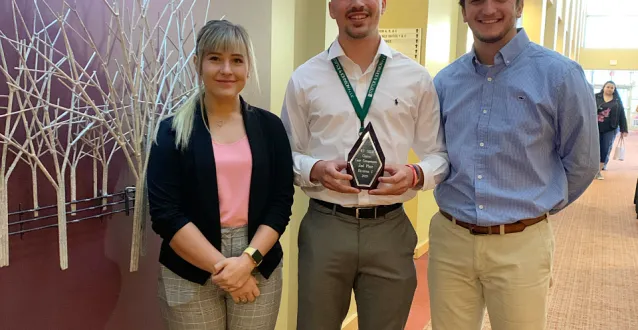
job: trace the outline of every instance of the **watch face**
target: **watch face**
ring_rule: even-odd
[[[263,258],[261,254],[258,250],[254,250],[256,251],[253,254],[253,258],[255,262],[259,265],[262,261]]]

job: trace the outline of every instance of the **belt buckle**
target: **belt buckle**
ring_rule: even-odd
[[[368,209],[374,209],[374,217],[376,220],[377,216],[377,207],[373,207],[369,208],[356,208],[355,211],[355,217],[356,219],[360,219],[360,216],[359,211],[363,209],[365,210]]]
[[[468,228],[471,235],[479,236],[483,235],[487,235],[486,233],[482,233],[474,231],[474,228],[478,226],[472,225],[474,224],[469,224],[469,228]]]

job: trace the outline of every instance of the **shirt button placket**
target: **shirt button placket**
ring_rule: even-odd
[[[487,84],[483,90],[481,101],[481,110],[483,115],[479,119],[478,139],[479,149],[477,152],[479,161],[477,162],[476,171],[477,169],[475,184],[475,190],[477,213],[477,225],[481,225],[481,220],[483,217],[480,211],[484,211],[486,207],[482,197],[482,185],[484,181],[484,162],[486,157],[486,152],[487,150],[485,140],[487,136],[488,128],[488,117],[486,116],[490,110],[487,105],[493,103],[493,97],[494,89],[493,78],[489,72],[486,79]]]

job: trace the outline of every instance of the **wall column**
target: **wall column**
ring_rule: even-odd
[[[463,54],[465,51],[465,46],[463,42],[462,50],[456,49],[459,47],[458,36],[459,30],[468,31],[463,27],[462,16],[459,14],[460,8],[457,1],[438,1],[429,1],[428,5],[425,56],[425,66],[433,77],[442,69],[456,59],[458,54]],[[418,193],[417,208],[417,219],[415,228],[419,239],[415,253],[415,257],[420,257],[429,249],[429,226],[431,218],[439,210],[432,191]]]
[[[460,9],[458,12],[457,22],[456,51],[456,58],[461,56],[468,52],[467,47],[468,42],[468,38],[474,38],[468,35],[469,26],[463,21],[463,15]],[[453,43],[453,40],[449,41]]]
[[[565,24],[565,20],[566,16],[565,7],[567,6],[566,1],[568,0],[556,0],[558,5],[557,7],[558,23],[556,38],[555,46],[554,50],[564,55],[565,33],[566,29]]]
[[[586,23],[586,16],[587,18],[586,9],[586,5],[583,1],[583,8],[580,14],[580,18],[581,22],[580,27],[578,33],[578,41],[577,48],[576,61],[579,61],[582,48],[584,47],[584,38]]]
[[[572,25],[571,31],[572,35],[571,39],[570,52],[570,58],[575,59],[576,53],[576,48],[578,44],[578,32],[580,21],[579,17],[580,17],[579,13],[580,13],[581,0],[573,0],[575,1],[571,17]]]
[[[460,7],[456,1],[430,1],[428,8],[428,21],[426,37],[426,52],[425,63],[426,67],[433,76],[450,63],[456,58],[456,48],[457,46],[456,39],[459,23],[459,14]]]
[[[244,26],[251,38],[253,43],[257,64],[260,86],[255,83],[255,80],[249,81],[242,95],[253,105],[266,109],[271,108],[271,95],[270,91],[271,85],[271,58],[272,20],[273,0],[267,0],[256,2],[249,0],[237,0],[233,1],[211,0],[209,19],[219,19],[222,17],[234,23]],[[246,12],[245,8],[251,8],[250,12]]]
[[[268,98],[269,103],[265,106],[270,108],[271,112],[280,115],[288,81],[296,68],[325,49],[326,40],[332,41],[336,35],[336,30],[331,28],[333,24],[327,12],[327,1],[307,0],[276,0],[258,1],[260,8],[254,8],[257,2],[245,0],[246,5],[238,5],[235,0],[233,6],[243,13],[243,17],[254,18],[248,12],[253,12],[259,17],[268,16],[268,24],[263,24],[250,31],[254,43],[265,43],[269,45],[267,54],[257,53],[257,66],[260,70],[261,94],[262,98]],[[297,294],[298,254],[297,241],[300,223],[307,210],[309,198],[296,186],[290,223],[280,241],[284,250],[283,287],[281,304],[276,329],[281,330],[296,329],[298,304]],[[262,76],[261,70],[269,70],[266,77]],[[269,7],[261,9],[262,4]],[[246,8],[251,8],[247,13]]]
[[[567,40],[570,42],[566,41],[565,48],[565,55],[571,59],[574,59],[574,50],[575,40],[573,40],[577,37],[576,30],[577,26],[576,26],[578,7],[580,0],[570,0],[569,6],[567,9],[566,15],[568,20],[567,22],[568,32]]]
[[[290,28],[295,26],[296,5],[295,0],[272,0],[271,24],[269,40],[271,45],[271,55],[268,63],[257,57],[257,65],[270,67],[271,74],[268,81],[262,79],[262,87],[265,83],[270,86],[270,111],[280,116],[286,88],[289,78],[295,68],[295,28]],[[297,259],[298,255],[297,248],[297,238],[299,227],[299,222],[294,214],[284,234],[280,240],[284,251],[283,270],[283,280],[282,296],[276,330],[294,329],[296,324],[297,296]],[[299,198],[297,194],[293,208],[299,208],[299,204],[304,204],[303,198]]]
[[[581,6],[580,10],[577,15],[579,22],[577,32],[576,30],[577,34],[576,53],[575,59],[577,62],[580,56],[581,49],[584,45],[584,33],[586,21],[586,4],[585,0],[581,0]]]
[[[556,47],[556,42],[558,30],[557,0],[551,0],[547,2],[547,8],[545,24],[545,34],[543,43],[544,47],[554,50]]]
[[[545,44],[544,43],[546,20],[547,4],[548,0],[529,0],[525,2],[522,18],[522,24],[531,41],[541,45]]]

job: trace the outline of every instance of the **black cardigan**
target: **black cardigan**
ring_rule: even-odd
[[[620,125],[620,132],[628,132],[628,127],[624,108],[621,101],[615,97],[610,103],[613,105],[610,108],[611,112],[609,116],[609,119],[598,123],[600,133],[604,133],[615,130]],[[605,109],[601,106],[608,103],[604,101],[604,97],[602,93],[596,93],[596,99],[597,111],[600,112]]]
[[[186,151],[177,150],[175,143],[175,133],[172,127],[172,116],[160,122],[156,141],[151,148],[147,174],[147,180],[152,228],[163,240],[158,261],[184,279],[203,285],[212,274],[189,263],[177,255],[169,244],[176,232],[192,221],[215,248],[221,251],[221,230],[218,191],[212,140],[208,130],[206,116],[197,105],[192,134]],[[290,219],[294,193],[292,153],[287,135],[279,117],[265,110],[250,106],[241,99],[241,110],[253,160],[249,199],[248,222],[249,241],[253,237],[259,226],[263,224],[271,227],[282,236]],[[281,261],[283,254],[281,245],[278,241],[265,256],[258,270],[267,279]]]

